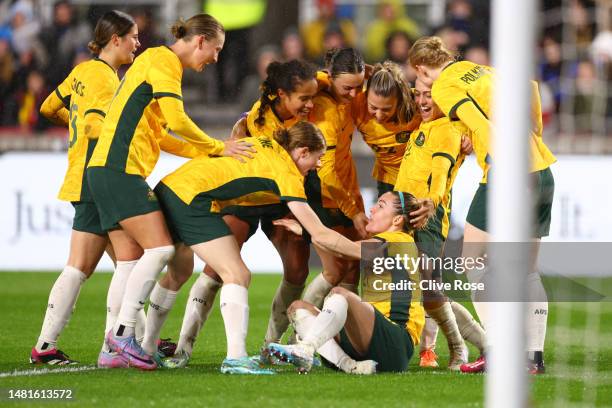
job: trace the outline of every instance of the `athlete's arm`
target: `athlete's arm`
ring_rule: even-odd
[[[242,161],[239,156],[243,156],[249,158],[253,158],[248,152],[254,152],[251,144],[240,141],[219,141],[209,136],[204,132],[189,118],[185,112],[182,100],[174,97],[163,97],[158,99],[158,102],[170,129],[192,144],[199,150],[204,153],[212,155],[219,155],[236,157]]]
[[[162,150],[168,153],[174,154],[174,155],[187,158],[194,158],[202,154],[195,146],[177,138],[171,135],[164,129],[162,138],[159,142],[159,145]]]
[[[311,236],[314,244],[335,255],[342,256],[351,259],[357,260],[361,258],[361,245],[357,242],[351,241],[335,231],[324,226],[319,219],[316,214],[307,203],[299,201],[290,201],[286,204],[300,223],[308,232]]]
[[[55,125],[63,126],[67,126],[69,123],[69,111],[64,104],[64,102],[58,95],[58,91],[53,91],[45,100],[41,106],[40,113]]]

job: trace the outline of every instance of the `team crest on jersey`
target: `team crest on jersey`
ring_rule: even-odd
[[[421,147],[424,145],[425,141],[425,136],[423,132],[420,132],[416,139],[415,140],[415,144],[420,147]]]
[[[403,131],[401,132],[396,134],[395,137],[396,142],[401,144],[405,143],[409,140],[410,134],[411,133],[407,131]]]
[[[149,190],[147,194],[148,201],[157,201],[157,198],[155,194],[152,190]]]

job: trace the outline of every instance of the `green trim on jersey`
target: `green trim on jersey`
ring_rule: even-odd
[[[146,82],[142,82],[139,86],[135,88],[125,104],[116,127],[108,154],[106,164],[113,168],[125,172],[129,153],[129,149],[137,127],[143,115],[145,109],[153,98],[152,86]]]
[[[98,109],[90,109],[86,111],[85,110],[84,116],[89,115],[87,114],[94,113],[101,115],[99,116],[105,117],[106,115],[107,114],[103,111]]]
[[[156,92],[158,93],[153,93],[153,98],[160,99],[158,98],[167,97],[172,97],[182,101],[183,99],[181,95],[173,94],[175,93],[165,92]]]

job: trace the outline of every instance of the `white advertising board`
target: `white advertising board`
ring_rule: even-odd
[[[55,198],[62,182],[66,166],[65,154],[51,153],[11,153],[0,156],[0,177],[2,189],[2,199],[0,203],[0,270],[61,270],[67,260],[73,212],[71,205]],[[582,156],[561,156],[553,168],[556,186],[551,235],[546,242],[612,241],[612,218],[610,211],[612,200],[612,189],[608,178],[612,171],[612,157]],[[473,160],[468,160],[460,171],[453,189],[453,236],[460,235],[468,208],[480,176],[480,171]],[[243,256],[248,266],[255,272],[279,272],[283,269],[278,255],[263,233],[259,232],[244,246]],[[163,155],[149,181],[153,187],[161,177],[180,165],[184,159]],[[111,270],[113,265],[105,255],[99,266],[99,270]],[[364,198],[369,205],[374,198],[373,190],[369,189],[364,192]],[[203,265],[198,262],[196,271]]]

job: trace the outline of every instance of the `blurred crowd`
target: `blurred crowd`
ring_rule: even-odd
[[[304,58],[321,65],[327,49],[346,46],[359,47],[369,63],[391,60],[402,66],[408,79],[416,77],[406,62],[408,52],[415,39],[422,35],[437,35],[462,58],[482,64],[490,64],[489,22],[490,2],[486,0],[447,0],[441,24],[431,25],[423,15],[415,12],[419,6],[400,0],[379,0],[367,24],[358,27],[356,15],[362,5],[358,0],[336,4],[334,0],[313,0],[315,18],[288,28],[277,42],[264,45],[253,50],[249,43],[251,32],[240,27],[229,27],[224,52],[220,55],[224,65],[218,70],[216,101],[239,105],[241,111],[247,110],[258,97],[258,88],[270,61]],[[536,76],[540,82],[545,120],[548,127],[586,134],[607,134],[612,116],[612,105],[609,87],[612,65],[612,8],[606,1],[586,0],[543,0]],[[38,115],[38,108],[46,96],[68,73],[73,66],[90,56],[86,48],[95,20],[92,16],[100,16],[103,6],[76,7],[65,0],[55,2],[52,21],[43,22],[35,0],[0,0],[0,121],[0,128],[8,127],[25,131],[43,131],[50,125]],[[133,15],[139,25],[141,49],[161,44],[164,40],[157,36],[156,21],[149,8],[125,10]],[[250,25],[261,23],[267,0],[253,0],[262,12]],[[208,0],[212,6],[221,7],[228,2]],[[254,58],[245,58],[249,50]]]

